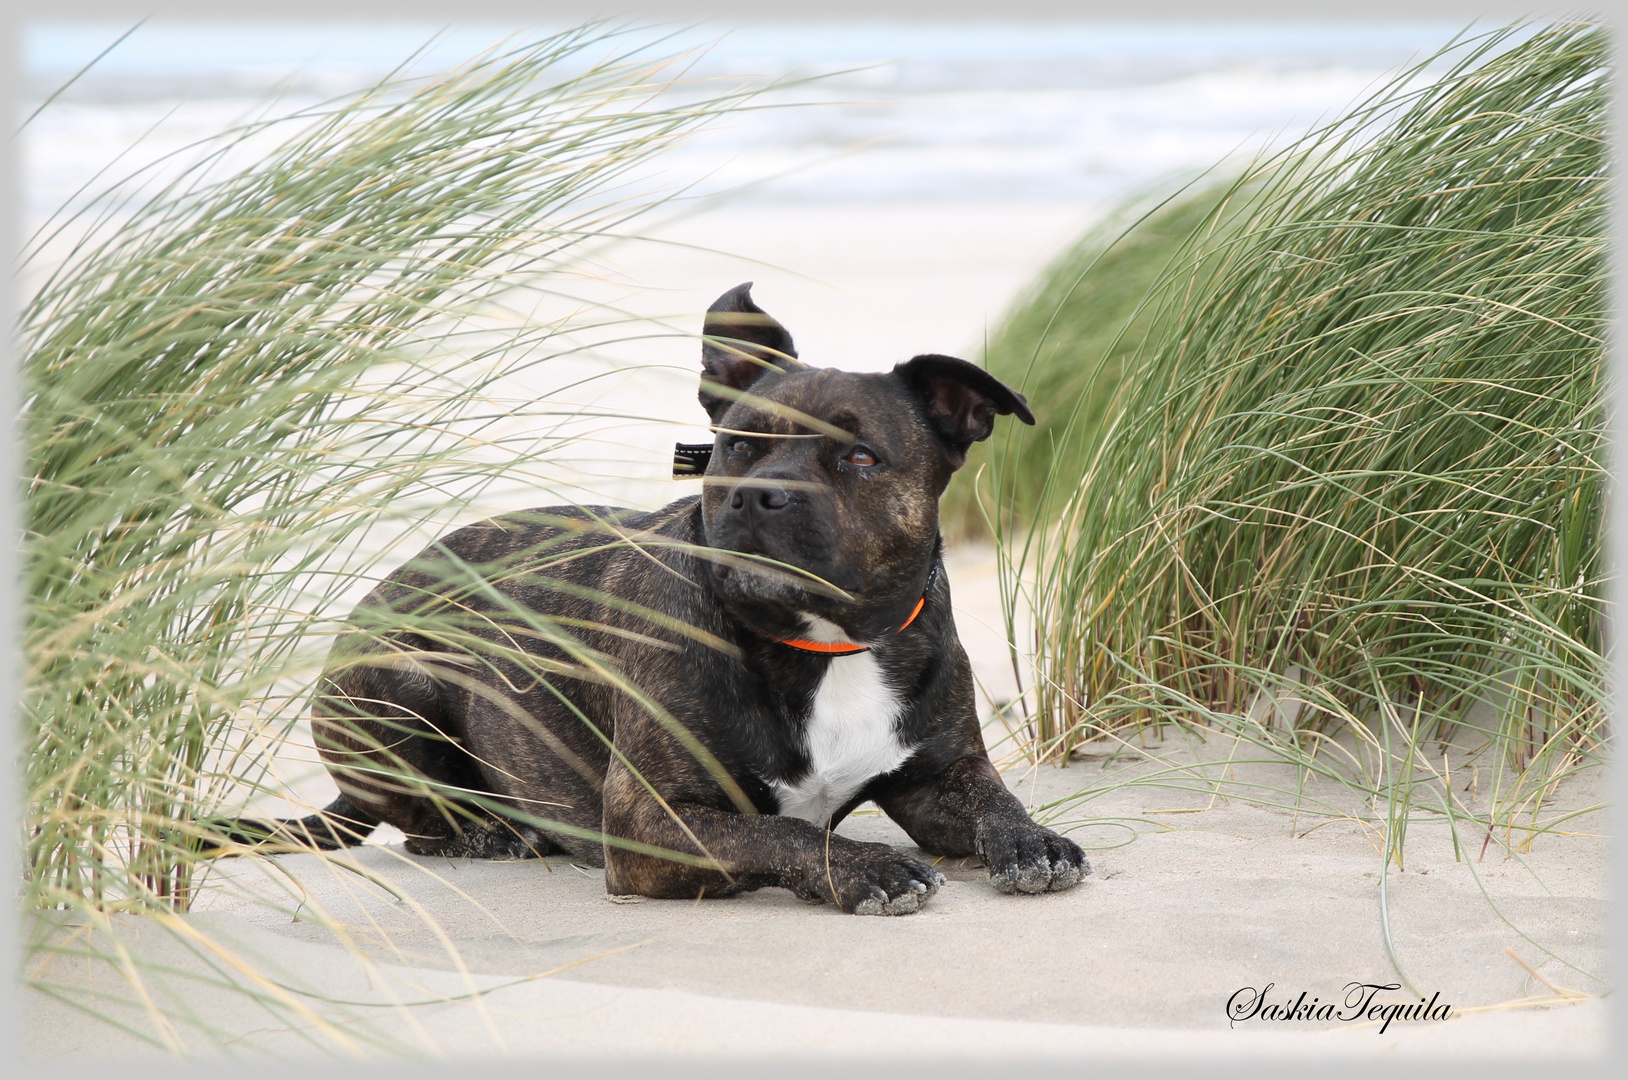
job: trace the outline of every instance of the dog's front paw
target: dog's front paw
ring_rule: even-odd
[[[1024,818],[1022,822],[995,822],[981,825],[975,837],[975,849],[989,868],[991,884],[1002,893],[1039,893],[1069,889],[1091,872],[1089,861],[1076,843]]]
[[[918,911],[946,881],[943,875],[916,859],[898,852],[883,844],[846,844],[842,850],[832,850],[816,874],[811,888],[798,890],[799,894],[822,899],[834,899],[843,912],[864,915],[905,915]]]

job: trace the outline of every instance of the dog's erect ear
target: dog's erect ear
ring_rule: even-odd
[[[753,302],[750,293],[752,282],[746,282],[724,293],[709,308],[704,322],[703,367],[699,400],[716,423],[738,395],[713,393],[710,388],[716,386],[744,392],[761,376],[774,369],[787,370],[800,366],[792,338],[788,331]]]
[[[996,415],[1014,415],[1028,425],[1036,423],[1024,396],[972,363],[952,357],[931,354],[921,355],[895,367],[894,372],[921,402],[929,423],[941,441],[953,468],[960,468],[972,443],[990,437]]]

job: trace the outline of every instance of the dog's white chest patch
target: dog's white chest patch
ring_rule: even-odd
[[[822,825],[871,778],[896,769],[912,752],[900,743],[894,725],[905,703],[886,685],[876,659],[869,653],[833,657],[815,693],[805,727],[805,745],[811,765],[808,772],[798,783],[773,782],[783,814]],[[840,630],[825,621],[812,619],[811,638],[842,641]]]

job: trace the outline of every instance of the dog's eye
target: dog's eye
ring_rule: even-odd
[[[736,438],[731,441],[729,445],[730,451],[734,453],[748,453],[753,449],[753,445],[748,439],[742,438]]]
[[[871,466],[876,464],[878,459],[873,452],[863,446],[856,446],[846,455],[845,460],[852,464],[859,466]]]

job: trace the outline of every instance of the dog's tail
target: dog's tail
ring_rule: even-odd
[[[335,801],[313,815],[298,819],[282,819],[271,821],[244,819],[211,822],[208,826],[209,832],[202,840],[203,850],[218,850],[229,844],[252,846],[271,844],[327,851],[336,850],[362,843],[380,822],[380,818],[353,803],[342,793]]]

